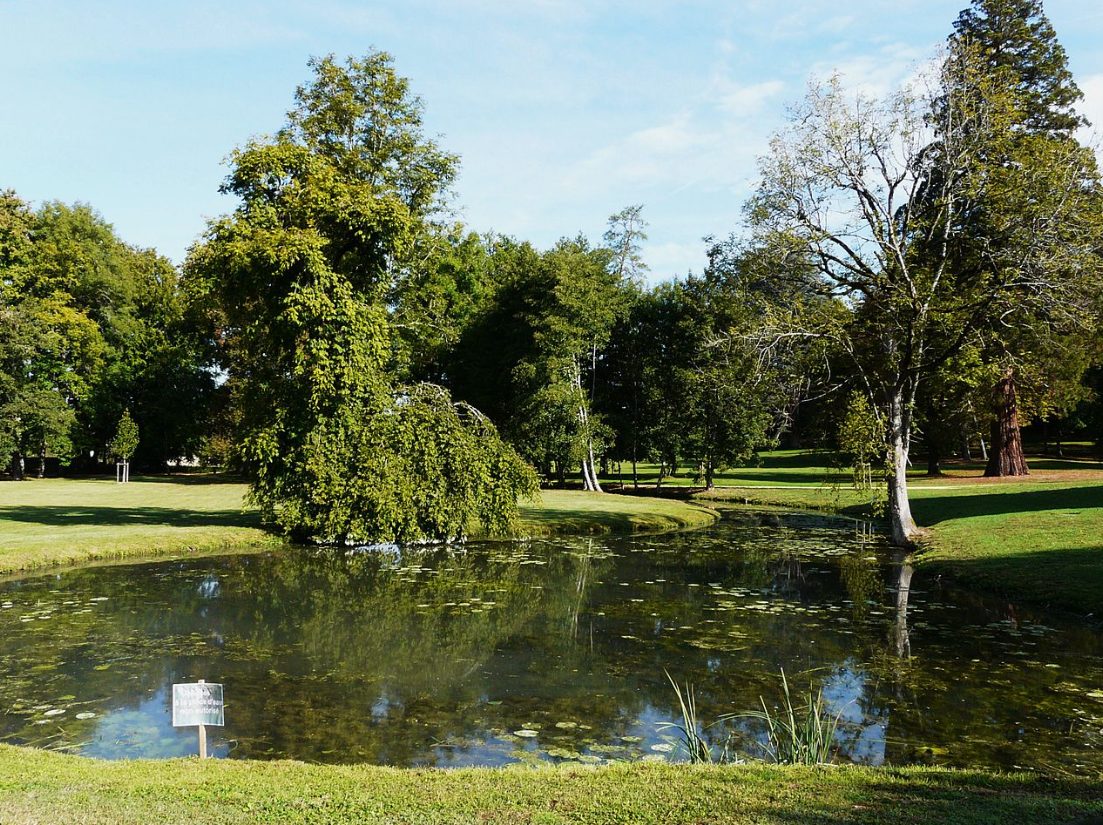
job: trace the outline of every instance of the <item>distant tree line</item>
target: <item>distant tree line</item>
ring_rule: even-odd
[[[543,251],[520,239],[475,233],[453,219],[449,206],[459,160],[423,133],[420,102],[384,52],[347,60],[316,58],[281,131],[235,151],[223,190],[238,200],[234,212],[211,223],[179,272],[152,251],[129,248],[90,207],[47,204],[36,210],[8,192],[0,200],[0,450],[16,475],[30,458],[58,457],[80,467],[100,461],[122,410],[130,410],[143,435],[134,462],[154,468],[175,457],[199,455],[247,474],[265,515],[296,536],[331,541],[449,538],[507,529],[539,480],[601,491],[612,473],[637,485],[640,463],[658,464],[660,478],[688,469],[707,487],[722,469],[756,462],[757,452],[780,444],[840,450],[850,456],[857,484],[887,477],[894,538],[905,545],[916,536],[905,479],[918,447],[933,475],[947,458],[986,452],[988,475],[1028,473],[1019,429],[1040,421],[1049,440],[1080,433],[1102,440],[1103,202],[1095,153],[1080,143],[1079,91],[1039,0],[975,0],[958,17],[935,72],[879,100],[851,92],[837,79],[813,83],[763,157],[744,223],[724,239],[706,238],[705,270],[649,286],[641,251],[648,227],[641,204],[613,214],[600,241],[568,236]]]

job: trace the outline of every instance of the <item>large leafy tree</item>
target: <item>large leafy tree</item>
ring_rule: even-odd
[[[39,258],[43,218],[11,192],[0,194],[0,453],[16,477],[22,476],[25,456],[33,455],[39,458],[39,474],[43,472],[47,453],[65,459],[72,453],[77,405],[86,398],[100,373],[106,347],[99,327],[77,303],[65,284],[43,272]]]
[[[1033,272],[1040,285],[1058,279],[1090,286],[1073,296],[1066,292],[1062,302],[1032,302],[1032,312],[1008,312],[1016,307],[994,306],[979,346],[990,369],[989,390],[992,446],[985,475],[1016,475],[1028,473],[1019,430],[1019,419],[1071,408],[1081,397],[1084,343],[1095,334],[1088,306],[1095,263],[1074,236],[1092,233],[1090,222],[1099,220],[1094,156],[1076,142],[1075,130],[1087,123],[1074,109],[1083,96],[1068,67],[1067,57],[1039,0],[976,0],[958,16],[950,40],[950,62],[973,62],[983,82],[976,82],[963,70],[964,92],[982,100],[998,93],[1010,101],[1002,128],[991,130],[968,175],[983,194],[974,210],[962,214],[956,237],[958,267],[1009,273]],[[1080,181],[1070,180],[1069,169],[1077,169]]]
[[[194,248],[187,266],[193,293],[212,312],[239,411],[241,463],[253,475],[253,497],[267,516],[297,537],[327,541],[445,539],[460,537],[479,526],[490,532],[504,531],[516,516],[518,495],[534,492],[535,477],[480,413],[466,405],[456,405],[439,386],[400,384],[394,370],[396,342],[391,303],[400,276],[416,264],[412,259],[454,177],[458,161],[422,133],[421,105],[384,52],[340,63],[332,57],[311,60],[312,80],[299,89],[286,127],[272,139],[254,142],[235,153],[224,191],[240,199],[234,214],[211,223],[205,242]]]
[[[919,383],[999,319],[1042,317],[1079,302],[1083,278],[1068,278],[1096,247],[1091,224],[1093,180],[1082,152],[1068,144],[1030,143],[1022,150],[1045,156],[1045,161],[989,166],[983,162],[995,146],[1017,145],[1015,92],[989,75],[966,47],[945,62],[933,96],[905,89],[880,101],[848,94],[838,82],[814,86],[762,163],[762,183],[749,209],[760,239],[777,253],[779,261],[794,260],[817,271],[823,293],[846,299],[853,310],[847,323],[830,331],[849,355],[874,408],[884,417],[888,452],[889,507],[894,541],[906,546],[919,531],[911,515],[906,479]],[[964,244],[966,217],[994,203],[1001,204],[999,230],[1005,236],[1033,240],[1032,254],[1014,266],[962,266],[962,257],[981,247]],[[781,329],[779,337],[799,331]]]
[[[79,452],[86,461],[89,451],[103,456],[122,409],[130,406],[147,436],[135,459],[144,465],[157,467],[169,459],[194,452],[204,429],[206,401],[213,387],[212,375],[204,369],[199,337],[187,323],[175,267],[152,250],[135,249],[122,242],[108,223],[88,206],[49,202],[34,211],[9,194],[0,208],[4,250],[0,261],[6,305],[18,316],[26,319],[37,338],[34,358],[20,362],[35,372],[15,382],[22,390],[38,392],[35,403],[8,400],[7,410],[38,408],[40,422],[28,431],[39,433],[20,448],[43,458],[45,451],[60,457]],[[56,394],[47,405],[44,386]]]

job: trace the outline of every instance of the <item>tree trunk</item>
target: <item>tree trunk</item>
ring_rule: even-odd
[[[705,463],[704,475],[706,490],[714,490],[714,465],[711,459],[708,459]]]
[[[982,460],[986,462],[988,461],[989,456],[985,440],[980,436],[979,442],[982,456]]]
[[[603,490],[599,482],[597,470],[594,457],[592,441],[588,441],[588,446],[589,466],[591,475],[592,491],[595,492],[602,493]]]
[[[902,389],[895,389],[890,400],[888,443],[889,454],[888,501],[893,543],[900,547],[912,547],[919,530],[911,513],[906,476],[909,460],[910,438],[910,412],[906,395]]]
[[[972,461],[970,442],[970,438],[968,434],[963,432],[961,438],[961,446],[960,451],[962,459],[967,462]]]
[[[37,470],[37,476],[40,480],[45,477],[46,457],[47,452],[45,444],[40,448],[39,463]]]
[[[943,475],[941,468],[940,457],[940,451],[937,444],[933,439],[928,439],[927,464],[927,477],[939,477]]]
[[[1020,476],[1030,474],[1023,451],[1017,411],[1016,389],[1013,370],[1007,370],[996,386],[994,392],[994,404],[996,419],[992,426],[992,444],[984,476],[989,477]]]

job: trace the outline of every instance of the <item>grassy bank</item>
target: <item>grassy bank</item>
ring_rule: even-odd
[[[674,499],[591,493],[569,490],[544,490],[539,504],[524,504],[521,508],[520,535],[532,536],[608,533],[653,532],[705,526],[714,522],[719,516],[715,511],[701,504]]]
[[[923,769],[704,767],[643,764],[587,768],[408,770],[360,766],[315,766],[298,763],[177,760],[109,763],[0,745],[0,821],[7,823],[153,823],[190,821],[208,823],[495,823],[556,825],[560,823],[829,823],[992,823],[1011,822],[1048,823],[1097,822],[1103,813],[1099,782]]]
[[[50,479],[0,483],[0,574],[57,565],[147,555],[216,550],[279,542],[279,538],[263,529],[256,514],[242,509],[246,486],[213,476],[138,477],[122,486],[109,479]],[[687,502],[567,491],[547,491],[539,504],[526,504],[522,509],[521,536],[670,530],[712,523],[717,514],[700,505]]]
[[[919,525],[930,528],[930,534],[916,561],[932,572],[945,573],[965,583],[1017,598],[1077,612],[1103,615],[1103,466],[1098,462],[1034,458],[1030,477],[985,480],[980,464],[954,464],[943,478],[929,478],[917,475],[909,479],[913,512]],[[868,513],[871,493],[858,493],[844,484],[812,483],[814,477],[827,471],[815,455],[805,456],[805,471],[798,468],[799,455],[785,453],[766,455],[764,466],[753,471],[770,476],[772,462],[781,463],[783,472],[772,474],[774,482],[784,475],[795,480],[790,484],[726,486],[699,498],[837,511],[856,515]]]
[[[224,481],[214,476],[180,476],[169,478],[135,478],[127,485],[104,479],[50,479],[0,483],[0,572],[7,573],[53,565],[144,555],[218,549],[278,541],[262,528],[256,514],[244,512],[242,505],[246,485]]]

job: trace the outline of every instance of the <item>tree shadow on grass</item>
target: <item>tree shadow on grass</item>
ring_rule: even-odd
[[[187,486],[204,486],[247,483],[245,479],[232,475],[208,473],[197,473],[193,474],[153,475],[132,476],[129,483],[144,483],[169,484]]]
[[[913,498],[912,503],[913,513],[922,525],[931,525],[954,519],[993,515],[1020,514],[1049,510],[1084,509],[1103,508],[1103,485],[1037,490],[1011,491],[1006,488],[988,493],[972,493],[969,489],[941,491],[936,495]]]
[[[919,556],[923,570],[947,574],[953,580],[965,586],[990,592],[1007,598],[1078,615],[1090,614],[1103,620],[1103,540],[1091,545],[1075,547],[1060,547],[1032,552],[947,558],[926,562]]]
[[[60,527],[77,526],[161,526],[184,527],[262,527],[258,513],[232,510],[191,511],[161,507],[140,507],[134,508],[86,506],[34,506],[21,505],[0,507],[0,520]]]

